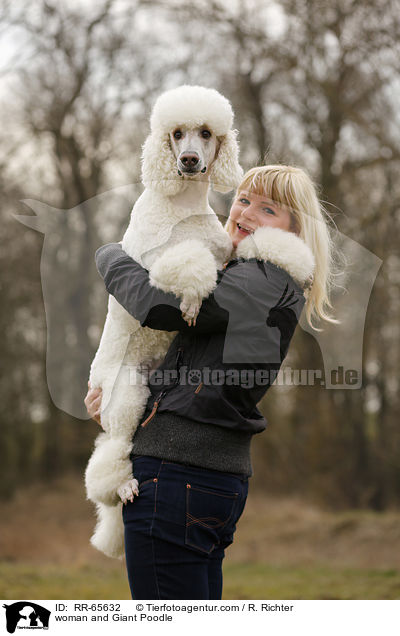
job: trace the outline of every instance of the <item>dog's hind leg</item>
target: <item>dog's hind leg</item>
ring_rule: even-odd
[[[88,498],[97,503],[103,503],[109,505],[115,505],[119,500],[119,487],[130,485],[132,490],[125,493],[124,487],[124,498],[130,498],[136,492],[137,483],[132,474],[132,464],[129,458],[132,447],[132,441],[133,435],[139,423],[151,391],[133,366],[122,365],[116,380],[112,386],[108,387],[107,382],[103,383],[103,390],[105,394],[112,393],[107,406],[101,417],[106,423],[107,433],[102,433],[96,438],[95,449],[91,456],[86,469],[85,480]]]
[[[119,500],[118,491],[119,486],[132,478],[132,466],[129,456],[132,446],[132,442],[131,438],[122,437],[114,438],[106,433],[101,433],[97,438],[95,442],[95,448],[89,460],[85,474],[85,481],[87,498],[96,503],[101,503],[112,506],[116,504]]]

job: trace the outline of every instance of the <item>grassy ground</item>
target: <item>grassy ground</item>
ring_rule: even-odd
[[[396,511],[380,514],[369,511],[350,511],[339,513],[323,511],[296,499],[272,499],[250,493],[244,514],[239,522],[234,544],[228,549],[224,567],[224,599],[400,599],[400,513]],[[0,505],[1,524],[0,543],[0,599],[130,599],[124,562],[106,559],[89,545],[89,538],[95,524],[91,504],[85,500],[82,483],[75,478],[65,478],[51,490],[33,486],[18,493],[14,500]]]
[[[271,566],[267,564],[228,564],[224,565],[224,599],[400,599],[400,571],[395,569],[379,570],[365,570],[340,568],[336,569],[326,566]],[[97,566],[75,566],[66,564],[62,566],[44,565],[39,568],[28,564],[12,564],[2,562],[0,566],[0,598],[5,599],[127,599],[131,599],[124,570],[120,568],[107,568],[106,572]]]
[[[226,567],[225,574],[224,598],[231,599],[369,599],[400,599],[400,571],[395,569],[379,570],[364,570],[353,568],[335,568],[327,566],[272,566],[265,564],[234,564]]]

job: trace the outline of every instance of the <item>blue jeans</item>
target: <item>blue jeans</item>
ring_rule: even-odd
[[[133,456],[133,474],[139,482],[139,496],[123,506],[126,563],[132,599],[222,599],[222,563],[226,548],[232,543],[237,521],[243,512],[248,492],[248,479],[233,474],[185,465],[147,456]]]

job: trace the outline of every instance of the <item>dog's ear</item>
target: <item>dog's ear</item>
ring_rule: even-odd
[[[237,130],[230,130],[227,134],[223,136],[216,159],[213,163],[210,170],[210,181],[214,190],[223,193],[229,192],[237,187],[243,175],[243,171],[238,161],[239,148],[238,143],[236,138],[237,134]]]
[[[168,196],[172,196],[178,193],[182,188],[183,182],[182,178],[178,175],[176,162],[170,146],[169,138],[160,132],[154,131],[146,138],[142,151],[142,180],[145,187],[156,191]]]

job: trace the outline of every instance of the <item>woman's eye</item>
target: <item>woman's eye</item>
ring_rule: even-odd
[[[201,134],[204,139],[209,139],[211,136],[211,132],[209,130],[205,129],[203,130],[202,130]]]
[[[240,203],[248,204],[250,203],[248,199],[244,198],[242,198],[240,199],[239,200]]]
[[[266,207],[264,208],[263,209],[263,210],[274,215],[275,215],[275,211],[270,208]]]
[[[178,140],[181,139],[182,135],[181,129],[180,131],[179,129],[175,131],[174,130],[173,137]]]

